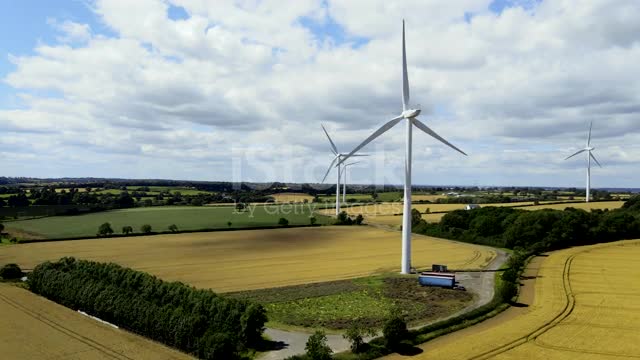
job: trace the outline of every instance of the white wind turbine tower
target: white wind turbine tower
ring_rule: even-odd
[[[328,169],[322,181],[323,184],[332,168],[334,167],[334,163],[337,170],[336,195],[336,216],[338,216],[340,212],[340,190],[341,170],[341,166],[335,162],[340,163],[342,158],[346,157],[344,153],[340,153],[326,130],[323,125],[321,125],[323,130],[329,141],[331,146],[331,150],[335,156],[330,164]],[[369,156],[364,154],[357,154],[351,153],[350,156]]]
[[[591,121],[586,144],[586,147],[578,151],[565,159],[566,160],[586,151],[587,153],[587,166],[586,189],[586,202],[590,202],[590,175],[591,159],[593,159],[599,167],[603,167],[601,165],[595,157],[592,152],[596,149],[590,146],[592,126],[592,122]]]
[[[406,59],[405,32],[404,19],[403,21],[402,44],[402,88],[403,110],[399,116],[389,121],[371,135],[346,156],[339,161],[339,165],[370,142],[403,120],[405,120],[406,126],[405,178],[404,191],[403,223],[402,228],[402,256],[401,271],[404,275],[410,273],[411,261],[411,179],[412,145],[412,128],[414,126],[450,147],[464,155],[468,155],[447,141],[419,120],[417,118],[421,111],[419,108],[411,108],[409,104],[410,98]]]
[[[346,203],[346,193],[347,173],[347,168],[350,166],[360,163],[362,161],[356,161],[351,163],[345,164],[343,165],[344,177],[343,185],[342,202],[345,203]]]

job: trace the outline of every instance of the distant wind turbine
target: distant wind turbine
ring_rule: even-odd
[[[348,163],[343,165],[344,177],[343,187],[342,200],[343,203],[346,203],[346,194],[347,174],[347,169],[348,167],[356,164],[361,163],[361,161],[354,161],[356,162]]]
[[[336,212],[336,216],[338,216],[340,212],[340,192],[341,170],[341,166],[335,163],[337,162],[341,162],[341,159],[346,155],[339,152],[335,144],[324,127],[325,126],[321,125],[324,132],[328,139],[330,143],[332,152],[335,156],[330,164],[328,169],[322,181],[320,182],[324,183],[328,175],[333,167],[337,167],[336,197],[336,207],[335,205]],[[369,156],[364,154],[355,154],[353,153],[349,156]]]
[[[593,159],[599,167],[603,167],[601,165],[595,157],[592,152],[596,149],[590,146],[592,127],[593,122],[591,121],[586,144],[586,147],[578,151],[565,159],[565,161],[583,152],[587,152],[587,167],[586,190],[586,202],[590,202],[590,175],[591,159]]]
[[[411,179],[412,145],[412,129],[414,125],[419,129],[455,150],[465,155],[468,155],[450,143],[440,136],[426,125],[417,119],[421,111],[419,108],[410,108],[409,102],[410,100],[409,85],[407,69],[405,39],[405,27],[403,19],[402,42],[402,88],[403,110],[399,116],[389,121],[366,139],[346,156],[342,157],[338,164],[339,165],[373,140],[390,129],[401,121],[405,119],[406,127],[405,177],[404,192],[403,225],[402,226],[402,254],[401,271],[404,275],[410,273],[411,261]]]

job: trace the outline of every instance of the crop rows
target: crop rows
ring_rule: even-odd
[[[611,359],[625,357],[640,358],[640,344],[637,337],[640,332],[640,272],[636,260],[640,255],[640,241],[634,240],[574,248],[553,253],[542,264],[536,282],[535,302],[528,312],[513,319],[424,353],[415,358],[420,359],[446,358],[451,359],[516,359],[532,358],[573,359]]]

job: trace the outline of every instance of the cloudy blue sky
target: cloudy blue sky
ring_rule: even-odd
[[[70,0],[64,1],[0,0],[0,176],[162,178],[177,179],[316,182],[321,179],[332,157],[319,124],[325,124],[341,151],[349,150],[401,110],[401,20],[406,18],[409,73],[412,101],[423,109],[422,121],[471,155],[466,159],[422,133],[414,132],[414,184],[584,186],[586,158],[563,159],[584,145],[589,122],[593,121],[593,144],[603,168],[594,168],[592,180],[595,187],[639,187],[640,137],[640,2],[635,0],[527,0],[391,1],[385,0],[317,1],[241,0]],[[353,183],[402,183],[404,148],[403,126],[398,126],[364,148],[372,156],[349,173]]]

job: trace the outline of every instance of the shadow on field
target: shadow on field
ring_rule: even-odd
[[[404,356],[414,356],[423,353],[423,350],[417,347],[407,343],[402,343],[404,344],[399,345],[397,349],[396,350],[397,353]]]
[[[274,351],[281,350],[286,348],[290,345],[282,341],[274,341],[266,339],[262,339],[264,340],[256,346],[256,350],[260,352]]]
[[[509,301],[508,304],[513,307],[520,308],[524,308],[529,307],[529,305],[524,303]]]

